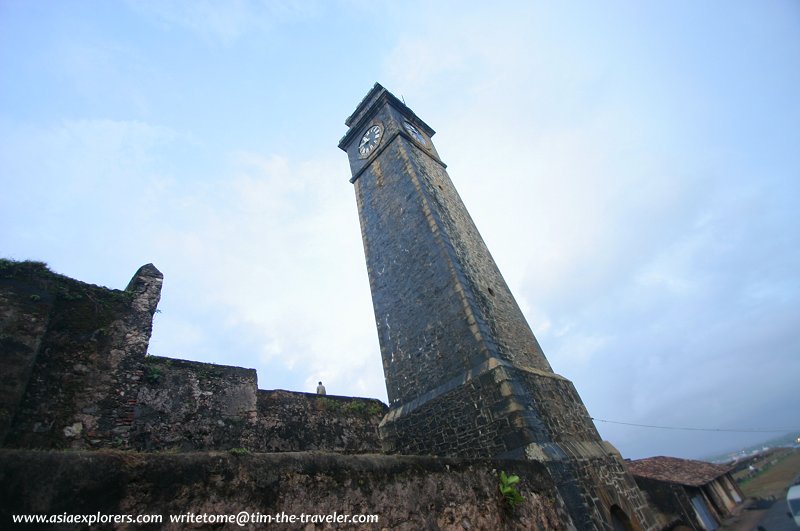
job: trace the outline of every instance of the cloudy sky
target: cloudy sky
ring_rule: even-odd
[[[46,261],[54,271],[95,284],[123,289],[138,267],[151,261],[165,274],[165,282],[151,344],[152,354],[257,368],[260,388],[310,391],[323,379],[330,393],[387,399],[347,158],[337,147],[345,119],[377,80],[399,97],[438,132],[433,142],[555,370],[573,381],[593,417],[621,422],[678,427],[763,430],[800,428],[800,205],[800,5],[795,0],[632,2],[441,2],[210,0],[50,1],[0,0],[0,256]],[[599,423],[597,428],[629,458],[657,455],[704,457],[778,434],[661,430]]]

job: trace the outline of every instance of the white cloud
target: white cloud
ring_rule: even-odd
[[[316,12],[318,8],[315,2],[307,2],[301,3],[277,0],[232,0],[224,2],[209,0],[129,0],[129,4],[136,10],[157,20],[168,27],[185,28],[207,40],[229,45],[248,33],[267,32],[277,23],[293,18],[308,16]]]
[[[136,121],[92,120],[66,120],[52,127],[32,127],[1,130],[0,135],[6,148],[0,157],[5,179],[14,183],[14,193],[2,195],[3,238],[30,254],[19,258],[42,257],[59,267],[62,260],[79,249],[96,255],[98,261],[109,260],[111,264],[126,246],[138,246],[134,232],[142,224],[148,225],[153,205],[169,176],[154,164],[153,156],[175,141],[178,135],[168,128]],[[83,269],[70,274],[80,276],[97,269],[98,262],[83,264]]]
[[[221,173],[161,174],[170,164],[168,146],[188,147],[186,138],[166,128],[138,122],[85,120],[65,122],[50,130],[31,129],[24,134],[5,134],[8,148],[0,162],[15,185],[15,196],[4,195],[3,240],[18,250],[26,247],[17,240],[31,240],[31,251],[17,258],[44,258],[58,271],[83,280],[124,288],[127,279],[108,278],[120,268],[130,275],[140,264],[151,261],[165,273],[164,290],[151,346],[152,353],[257,368],[262,386],[283,387],[312,389],[323,376],[332,393],[385,396],[354,198],[344,157],[289,162],[285,157],[245,152],[233,153]],[[73,261],[79,249],[96,259],[76,268]],[[43,245],[43,232],[51,241],[51,246]]]
[[[183,220],[174,225],[187,229],[166,228],[158,237],[160,248],[168,261],[166,267],[182,276],[191,271],[191,289],[202,290],[203,297],[195,303],[216,308],[225,325],[212,333],[249,338],[246,344],[257,351],[237,353],[237,364],[254,364],[260,369],[263,386],[276,379],[262,367],[279,366],[288,372],[302,373],[308,390],[323,376],[331,391],[378,396],[386,394],[381,381],[357,379],[368,367],[373,375],[381,369],[375,336],[368,323],[373,322],[354,200],[341,159],[292,162],[281,157],[239,152],[232,163],[232,175],[221,177],[193,196],[187,208],[175,214]],[[214,357],[231,354],[207,352],[204,356]],[[168,329],[160,329],[157,334],[172,334]]]
[[[604,347],[609,344],[611,338],[602,336],[584,335],[577,333],[572,333],[561,342],[558,350],[549,354],[555,359],[558,359],[560,363],[567,364],[574,366],[588,366],[599,351],[600,353]]]

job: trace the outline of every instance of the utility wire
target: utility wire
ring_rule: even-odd
[[[672,430],[699,431],[716,432],[736,432],[759,433],[777,433],[800,432],[800,430],[789,429],[771,430],[749,429],[733,429],[711,428],[680,427],[648,425],[600,419],[592,418],[593,421],[614,424],[638,427]]]

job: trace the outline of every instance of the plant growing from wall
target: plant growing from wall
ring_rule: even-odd
[[[348,401],[335,400],[324,397],[317,397],[317,406],[322,410],[334,413],[346,413],[365,417],[378,415],[383,413],[383,409],[378,404],[368,403],[360,399],[352,399]]]
[[[499,485],[499,489],[505,501],[510,508],[514,509],[518,504],[524,500],[520,493],[515,486],[520,482],[519,476],[511,474],[512,475],[508,475],[502,470],[499,477],[500,481]]]
[[[367,406],[362,402],[354,401],[349,401],[344,407],[347,412],[358,414],[365,414],[367,410]]]
[[[378,415],[383,413],[383,409],[378,405],[373,403],[369,405],[367,409],[367,413],[372,416]]]
[[[158,383],[163,375],[161,368],[153,365],[148,365],[145,371],[145,380],[149,383],[154,385]]]
[[[343,407],[338,401],[332,400],[324,397],[318,397],[317,401],[318,406],[324,411],[333,412],[338,412],[342,411]]]

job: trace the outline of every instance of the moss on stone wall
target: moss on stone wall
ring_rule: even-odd
[[[265,514],[377,514],[378,524],[344,525],[339,529],[531,529],[548,530],[569,528],[570,523],[545,468],[536,462],[445,459],[426,457],[371,455],[349,456],[323,453],[237,454],[229,452],[158,454],[113,451],[81,452],[37,452],[21,450],[0,450],[0,525],[10,522],[12,514],[28,513],[49,514],[160,514],[168,521],[170,514],[236,514],[241,511]],[[519,488],[524,500],[512,511],[508,510],[498,489],[498,470],[512,471],[521,478]],[[282,529],[323,529],[329,526],[276,526]],[[151,529],[182,529],[187,526],[159,525]],[[274,528],[263,524],[245,527],[252,529]],[[81,529],[81,526],[63,526],[58,529]],[[205,530],[221,526],[199,526]]]

